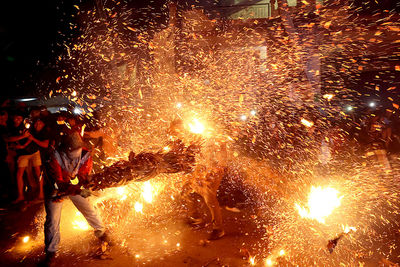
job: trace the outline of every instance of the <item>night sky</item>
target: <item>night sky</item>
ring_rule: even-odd
[[[77,17],[78,9],[93,9],[95,6],[95,1],[73,1],[53,0],[31,1],[26,0],[22,1],[0,1],[0,9],[3,13],[0,17],[0,64],[2,70],[0,76],[2,83],[2,91],[1,96],[8,97],[27,95],[35,95],[41,90],[46,90],[40,82],[41,81],[50,79],[57,75],[54,65],[54,59],[65,50],[63,44],[71,42],[75,37],[79,36],[79,17]],[[156,6],[162,6],[165,1],[128,1],[128,6],[134,8],[138,8],[149,5]],[[77,28],[71,30],[71,25],[78,26]]]
[[[0,6],[2,13],[0,17],[0,45],[1,49],[0,60],[1,64],[2,96],[11,96],[29,94],[33,91],[35,86],[31,79],[44,71],[57,47],[56,43],[62,38],[57,32],[65,31],[67,20],[71,20],[70,12],[61,1],[44,0],[42,1],[1,1]]]

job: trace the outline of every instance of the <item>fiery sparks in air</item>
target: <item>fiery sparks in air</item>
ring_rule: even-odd
[[[296,203],[295,206],[299,213],[301,217],[305,218],[314,219],[321,223],[325,223],[326,218],[332,213],[334,209],[340,206],[343,196],[339,196],[339,192],[335,189],[330,187],[325,188],[312,186],[311,191],[308,197],[308,209],[302,207]]]

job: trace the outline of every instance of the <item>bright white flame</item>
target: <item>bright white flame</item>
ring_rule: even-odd
[[[136,202],[134,206],[136,212],[142,212],[143,208],[143,204],[139,202]]]
[[[245,115],[241,115],[240,119],[243,121],[245,121],[247,118],[247,116]]]
[[[303,118],[302,117],[301,122],[302,124],[307,127],[311,127],[315,124],[311,121],[309,121]]]
[[[22,241],[24,242],[22,243],[27,243],[30,239],[30,237],[29,236],[25,236],[26,237],[23,237]]]
[[[176,246],[178,248],[182,245],[179,243],[177,243]]]
[[[374,102],[370,102],[369,104],[369,108],[370,107],[372,108],[376,106],[376,103]]]
[[[177,103],[176,106],[177,108],[181,108],[182,107],[182,103]]]
[[[144,184],[143,188],[142,195],[143,198],[146,202],[151,203],[153,199],[152,194],[153,189],[150,183],[150,181],[146,181]]]
[[[253,257],[254,256],[250,256],[249,259],[249,263],[254,266],[256,264],[255,261],[255,256]]]
[[[285,255],[285,251],[282,249],[281,251],[280,249],[279,256],[281,256]]]
[[[170,147],[168,146],[166,146],[162,149],[166,152],[170,151]]]
[[[74,97],[77,96],[77,92],[75,91],[73,91],[71,95],[72,96]]]
[[[89,228],[89,226],[86,220],[83,216],[79,211],[77,211],[75,220],[72,221],[73,229],[82,230],[88,230]]]
[[[347,111],[352,111],[353,109],[353,107],[351,106],[347,106],[346,110],[347,108]]]
[[[295,206],[299,213],[301,217],[305,218],[314,219],[321,223],[325,223],[325,219],[332,213],[334,209],[340,206],[343,196],[340,197],[338,196],[339,192],[333,188],[329,187],[328,188],[316,187],[312,186],[311,191],[308,197],[308,210],[302,207],[297,204]]]
[[[253,117],[254,116],[256,115],[256,111],[255,110],[251,110],[250,113]]]
[[[205,126],[196,118],[194,119],[193,119],[192,123],[189,123],[189,128],[192,133],[201,134],[204,132],[205,128]]]

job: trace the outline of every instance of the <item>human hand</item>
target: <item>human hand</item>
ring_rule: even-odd
[[[27,138],[32,135],[30,133],[28,130],[25,130],[22,135],[22,137]]]

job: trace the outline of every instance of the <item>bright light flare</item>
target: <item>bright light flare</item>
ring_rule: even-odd
[[[251,110],[250,113],[252,116],[255,116],[257,112],[255,110]]]
[[[78,211],[76,213],[76,218],[72,222],[73,229],[85,231],[89,229],[89,226],[86,220],[82,214]]]
[[[121,196],[120,200],[123,201],[127,199],[127,195],[126,188],[124,187],[119,187],[115,189],[117,190],[116,191],[119,196]]]
[[[346,234],[350,232],[350,231],[354,231],[355,232],[357,230],[356,227],[351,227],[347,225],[346,226],[342,226],[343,230],[344,233]]]
[[[251,256],[250,255],[249,260],[250,265],[254,266],[256,264],[255,259],[257,257],[253,256]]]
[[[369,105],[369,107],[374,108],[376,105],[376,103],[374,102],[370,102]]]
[[[136,212],[141,212],[142,214],[143,208],[143,204],[139,202],[136,202],[134,206]]]
[[[265,261],[265,266],[272,266],[273,265],[273,261],[269,258],[268,257]]]
[[[242,115],[241,114],[240,119],[243,121],[247,120],[247,116],[246,115]]]
[[[73,110],[73,113],[76,115],[80,115],[84,112],[83,111],[81,108],[77,107],[76,106]]]
[[[179,110],[182,106],[182,103],[177,103],[176,106]]]
[[[192,123],[189,123],[189,128],[192,133],[198,134],[202,134],[205,130],[205,126],[196,118],[194,119],[193,119]]]
[[[315,124],[311,121],[309,121],[303,118],[301,120],[301,124],[303,124],[305,126],[309,128],[313,126]]]
[[[281,251],[280,249],[279,256],[284,256],[285,255],[285,251],[282,249]]]
[[[144,200],[148,203],[151,203],[153,199],[153,194],[152,196],[153,188],[150,182],[151,181],[146,181],[143,186],[142,196]]]
[[[325,219],[332,213],[334,209],[340,206],[343,196],[339,196],[339,192],[333,188],[329,187],[325,188],[312,186],[311,191],[308,197],[308,209],[299,206],[296,202],[295,206],[298,211],[299,215],[304,218],[314,219],[321,223],[325,223]]]
[[[30,239],[30,237],[29,236],[25,236],[26,237],[23,237],[22,241],[24,242],[22,243],[27,243]]]

